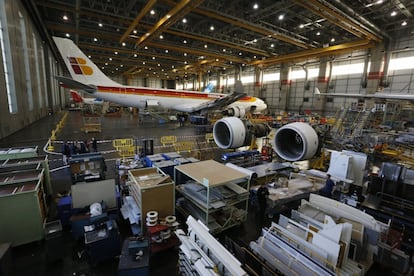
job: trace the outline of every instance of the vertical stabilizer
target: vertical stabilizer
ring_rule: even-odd
[[[117,83],[108,78],[74,43],[72,40],[66,38],[52,37],[68,69],[73,80],[85,84],[89,85],[114,86],[121,86]]]

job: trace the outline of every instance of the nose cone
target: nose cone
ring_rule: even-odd
[[[263,100],[259,99],[258,100],[258,104],[256,110],[259,111],[263,111],[267,109],[267,105]]]

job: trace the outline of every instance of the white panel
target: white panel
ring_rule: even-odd
[[[71,186],[72,202],[72,208],[84,208],[92,203],[104,201],[109,208],[114,208],[117,206],[116,201],[115,183],[114,179],[110,179],[101,181],[80,183]]]

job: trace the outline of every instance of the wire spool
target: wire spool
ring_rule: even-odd
[[[154,222],[148,221],[146,222],[146,226],[156,226],[157,225],[157,221]]]
[[[158,216],[158,212],[156,211],[150,211],[148,212],[147,213],[147,217],[154,218],[154,217],[157,218]]]
[[[172,223],[176,222],[176,217],[171,215],[169,217],[168,215],[165,219],[166,223],[169,224],[174,224]]]
[[[159,220],[158,219],[157,217],[147,217],[146,220],[147,222],[151,223],[155,223]]]

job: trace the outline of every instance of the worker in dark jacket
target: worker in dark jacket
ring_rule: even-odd
[[[257,192],[257,196],[259,207],[259,213],[261,217],[264,217],[265,215],[266,210],[267,206],[267,199],[269,195],[269,191],[266,185],[266,184],[263,183],[258,189]]]
[[[326,197],[327,197],[331,198],[332,196],[333,189],[335,185],[334,181],[331,179],[331,175],[329,174],[327,174],[327,179],[325,183],[325,186],[321,189],[320,194]]]

